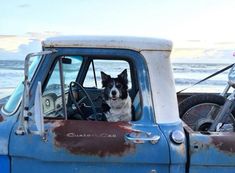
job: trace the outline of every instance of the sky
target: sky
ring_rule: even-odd
[[[186,56],[190,56],[195,57],[209,55],[213,56],[222,50],[229,51],[235,50],[235,0],[39,0],[0,0],[0,60],[5,59],[22,59],[27,53],[41,50],[40,42],[44,39],[48,37],[60,35],[115,35],[130,36],[153,37],[169,39],[173,41],[175,57]]]

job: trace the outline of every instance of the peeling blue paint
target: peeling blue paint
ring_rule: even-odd
[[[8,155],[9,153],[9,147],[8,149],[9,143],[10,135],[13,127],[16,121],[17,117],[16,115],[12,116],[6,117],[8,116],[3,117],[4,120],[0,122],[0,136],[1,134],[0,139],[0,155]]]
[[[0,155],[0,172],[3,173],[10,173],[10,161],[8,156],[6,156]]]
[[[181,122],[177,122],[179,123],[160,124],[159,126],[160,128],[163,132],[168,142],[169,151],[170,155],[170,159],[171,164],[170,165],[170,169],[172,173],[182,173],[186,171],[187,156],[186,139],[185,137],[185,141],[181,144],[177,144],[172,141],[171,136],[172,132],[176,130],[180,130],[180,131],[184,132],[183,127]]]

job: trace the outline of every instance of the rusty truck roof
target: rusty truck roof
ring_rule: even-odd
[[[103,48],[112,48],[129,49],[139,51],[139,52],[145,50],[151,50],[170,51],[172,48],[172,42],[168,40],[156,38],[137,37],[115,36],[61,36],[59,37],[55,37],[49,38],[42,42],[42,46],[45,47],[78,47]]]

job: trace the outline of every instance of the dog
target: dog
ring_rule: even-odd
[[[127,121],[131,121],[132,117],[132,102],[128,92],[128,80],[127,71],[126,69],[118,75],[117,78],[113,78],[109,75],[108,75],[101,71],[102,86],[104,87],[103,96],[102,111],[104,114],[108,122]]]

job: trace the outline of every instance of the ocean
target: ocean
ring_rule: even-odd
[[[215,61],[211,62],[202,62],[194,61],[185,62],[173,60],[172,66],[174,74],[175,82],[177,91],[192,85],[198,81],[225,67],[229,65],[231,61],[220,63],[216,63]],[[0,60],[0,98],[10,95],[19,82],[23,79],[23,69],[24,61],[14,60]],[[227,78],[228,70],[221,74],[216,76],[211,79],[204,82],[196,86],[185,91],[186,92],[222,92],[227,82]]]

